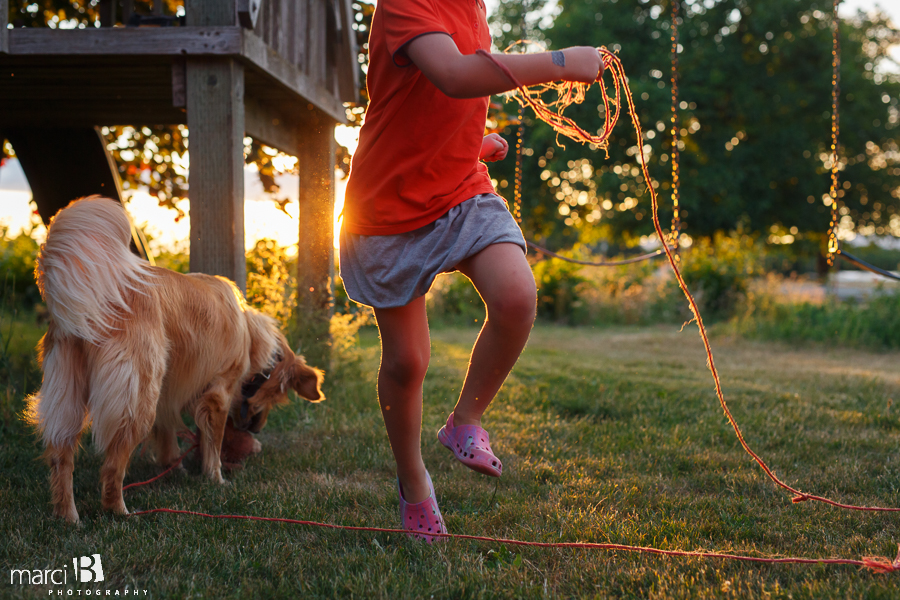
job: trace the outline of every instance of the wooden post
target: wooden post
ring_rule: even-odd
[[[8,53],[8,31],[7,27],[8,21],[8,0],[0,0],[0,54]]]
[[[244,251],[244,184],[243,180],[244,96],[244,74],[242,65],[232,59],[190,59],[186,66],[187,107],[190,159],[189,188],[191,229],[190,236],[190,271],[225,276],[233,281],[246,293],[246,267]]]
[[[298,305],[295,315],[297,333],[300,339],[301,349],[311,364],[327,368],[330,364],[331,339],[329,330],[333,307],[334,253],[333,240],[333,218],[335,185],[334,164],[336,148],[334,137],[334,121],[319,112],[302,136],[302,145],[297,149],[300,175],[299,200]]]
[[[116,23],[117,2],[113,0],[99,0],[99,5],[100,21],[101,27],[114,27]]]
[[[244,73],[242,64],[231,58],[189,58],[186,63],[185,75],[190,159],[189,188],[191,228],[190,241],[190,271],[224,276],[234,281],[246,293],[246,267],[244,249],[243,146],[244,130]],[[186,25],[191,26],[231,26],[235,24],[235,0],[186,0]]]

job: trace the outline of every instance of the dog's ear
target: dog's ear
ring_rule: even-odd
[[[291,369],[289,382],[291,387],[302,397],[313,402],[319,402],[325,399],[321,391],[321,386],[324,380],[324,374],[321,370],[307,366],[302,356],[297,356]]]

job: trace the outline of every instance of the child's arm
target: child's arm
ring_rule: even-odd
[[[487,58],[476,54],[462,55],[451,37],[442,33],[422,35],[408,43],[405,49],[408,57],[437,88],[452,98],[471,98],[487,96],[504,92],[514,88],[514,84]],[[496,59],[507,67],[524,86],[563,80],[589,83],[595,81],[602,67],[598,51],[592,47],[570,47],[561,51],[564,59],[554,61],[551,52],[528,54],[492,54]]]

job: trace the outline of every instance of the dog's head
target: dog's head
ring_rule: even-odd
[[[274,367],[253,375],[243,382],[239,393],[232,403],[230,414],[234,425],[237,429],[258,433],[265,425],[269,411],[276,405],[288,402],[288,390],[293,389],[298,395],[312,402],[325,400],[320,388],[324,378],[322,370],[307,366],[302,356],[295,355],[288,347],[282,346],[275,359]]]

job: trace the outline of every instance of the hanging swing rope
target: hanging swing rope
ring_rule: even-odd
[[[832,32],[833,36],[832,45],[832,100],[831,133],[832,137],[831,150],[831,182],[829,195],[830,199],[831,216],[828,235],[827,265],[832,266],[838,256],[862,269],[892,280],[900,281],[900,276],[892,272],[873,265],[847,252],[839,241],[837,233],[839,218],[838,200],[839,188],[839,142],[840,74],[841,55],[839,27],[840,23],[838,11],[840,0],[834,0],[833,5]]]
[[[678,26],[680,6],[679,0],[671,0],[670,6],[671,12],[671,72],[670,76],[671,88],[671,176],[673,216],[671,232],[673,246],[678,247],[680,228],[681,228],[679,203],[680,199],[680,129],[678,121],[679,113],[679,70],[678,53],[679,43]]]
[[[831,140],[831,182],[829,194],[831,213],[828,235],[827,260],[828,266],[833,266],[836,255],[840,254],[840,248],[837,235],[838,215],[839,163],[839,106],[840,84],[840,44],[838,7],[841,0],[833,0],[833,7],[832,31],[833,35],[832,46],[832,89]]]

